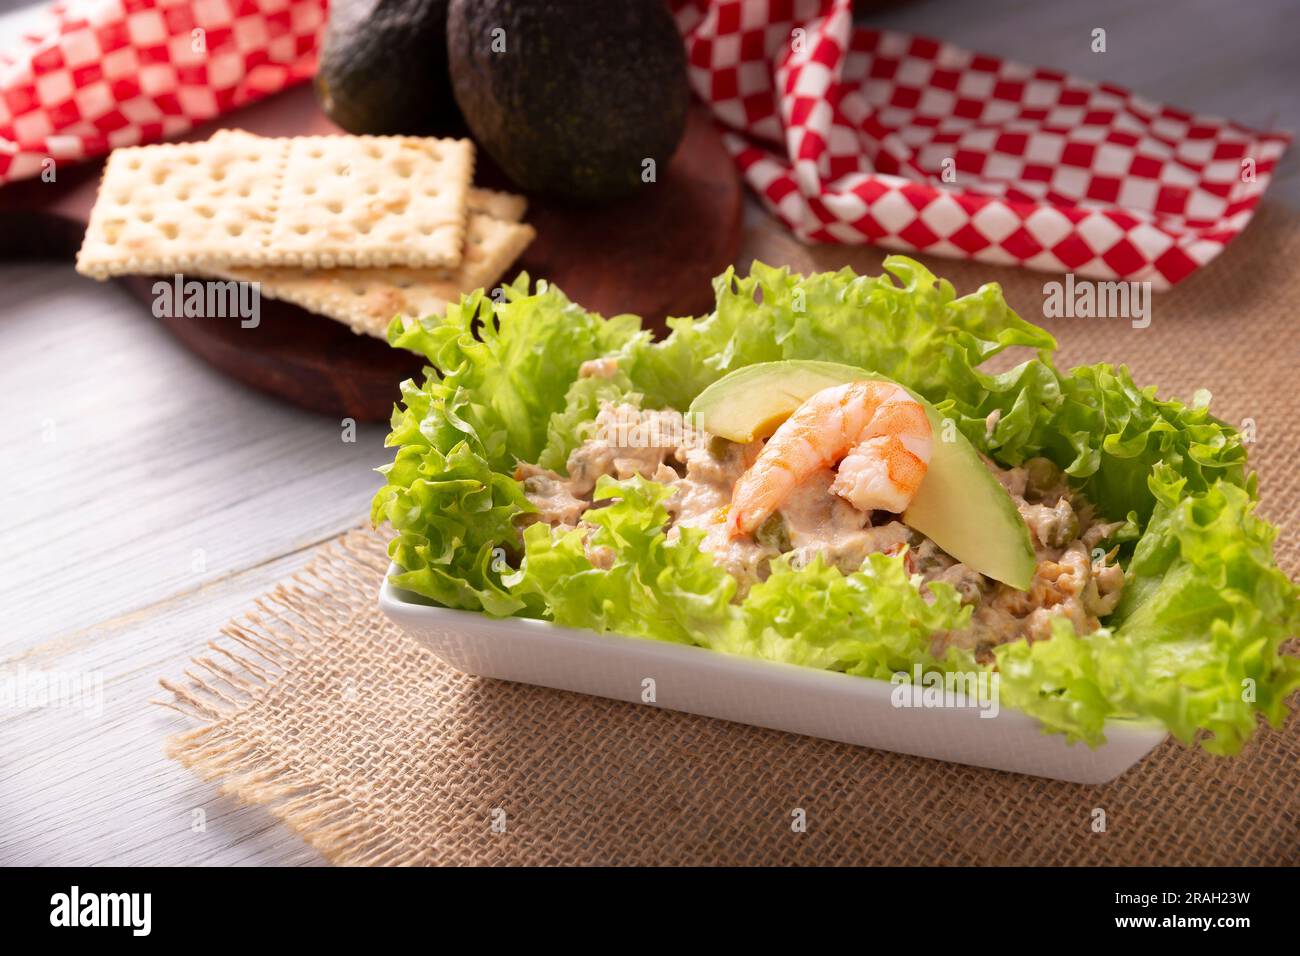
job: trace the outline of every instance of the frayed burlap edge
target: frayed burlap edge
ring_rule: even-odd
[[[396,837],[358,812],[359,806],[335,791],[308,766],[271,754],[228,719],[265,702],[267,696],[284,675],[331,635],[344,632],[363,611],[338,600],[337,595],[372,591],[388,566],[383,539],[367,528],[356,528],[327,545],[304,568],[255,601],[254,608],[221,629],[219,638],[206,643],[211,654],[195,655],[186,671],[184,685],[161,677],[159,684],[171,696],[151,702],[206,723],[202,726],[167,737],[163,752],[206,780],[220,780],[220,791],[246,804],[261,806],[333,863],[343,865],[414,865],[426,862],[424,852],[401,846]]]

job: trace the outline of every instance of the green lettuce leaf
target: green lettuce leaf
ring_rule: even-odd
[[[390,544],[389,555],[403,569],[393,583],[447,606],[504,615],[527,611],[527,602],[507,591],[500,580],[520,551],[516,519],[533,510],[513,472],[517,461],[535,461],[547,440],[550,415],[564,412],[567,394],[584,359],[621,347],[639,333],[639,320],[628,315],[607,320],[574,305],[558,290],[543,284],[530,294],[526,274],[504,289],[505,301],[498,303],[480,291],[465,297],[440,320],[393,320],[388,332],[390,344],[420,353],[430,361],[423,384],[402,383],[402,408],[395,409],[387,445],[399,447],[393,463],[379,470],[387,480],[372,502],[372,522],[388,522],[398,534]]]
[[[1147,482],[1157,465],[1167,465],[1187,479],[1186,490],[1200,494],[1221,478],[1240,487],[1246,483],[1245,450],[1237,431],[1209,414],[1209,393],[1199,391],[1191,405],[1157,398],[1155,389],[1136,387],[1127,368],[1101,364],[1078,367],[1061,376],[1044,361],[1032,360],[998,376],[976,375],[983,389],[977,402],[951,399],[939,406],[977,446],[1003,463],[1013,465],[1040,455],[1059,464],[1103,514],[1119,517],[1134,513],[1145,522],[1157,501]],[[990,435],[987,427],[991,414],[996,425]]]
[[[741,605],[745,622],[744,643],[727,649],[757,657],[888,680],[896,672],[911,674],[915,664],[929,670],[943,667],[931,654],[931,639],[936,633],[967,626],[972,609],[962,606],[956,590],[943,582],[929,585],[927,598],[909,578],[902,555],[888,556],[878,553],[869,555],[860,569],[848,574],[824,564],[819,555],[804,568],[795,568],[786,557],[776,562],[771,577],[753,587]]]
[[[1300,659],[1280,653],[1282,645],[1300,626],[1296,585],[1276,566],[1272,552],[1277,530],[1257,516],[1253,479],[1245,489],[1220,478],[1203,493],[1188,494],[1199,473],[1161,465],[1154,470],[1149,483],[1158,504],[1129,566],[1132,583],[1115,615],[1130,677],[1123,707],[1162,720],[1179,738],[1189,742],[1198,728],[1214,734],[1204,745],[1213,753],[1235,753],[1254,731],[1256,710],[1277,727],[1285,717],[1287,696],[1300,686]]]
[[[849,270],[803,276],[755,262],[748,277],[740,278],[732,268],[714,281],[718,307],[706,319],[670,319],[671,335],[659,343],[636,337],[622,352],[622,361],[635,387],[645,395],[647,406],[684,409],[703,388],[732,370],[755,363],[788,359],[827,360],[878,370],[934,401],[948,399],[955,389],[973,398],[978,388],[973,367],[1010,347],[1054,350],[1056,341],[1045,331],[1018,318],[1005,303],[998,285],[989,284],[959,299],[950,284],[906,256],[890,256],[884,266],[895,278],[858,276]]]
[[[567,460],[571,451],[583,443],[590,435],[592,425],[601,407],[608,402],[638,405],[642,397],[633,391],[629,379],[620,369],[610,378],[592,377],[575,379],[566,393],[563,409],[552,414],[548,420],[546,443],[536,462],[539,466],[563,474],[567,473]]]
[[[530,294],[527,275],[522,273],[515,283],[502,287],[504,301],[498,303],[479,290],[448,309],[445,318],[412,322],[398,318],[389,326],[389,343],[424,355],[445,387],[462,390],[468,404],[463,416],[481,436],[491,466],[499,470],[511,470],[516,461],[536,462],[546,441],[550,415],[565,411],[565,397],[583,361],[611,352],[641,337],[639,318],[625,315],[607,319],[574,305],[557,289],[542,283]]]
[[[673,493],[671,488],[637,477],[619,482],[605,475],[596,482],[595,501],[611,500],[609,504],[589,510],[584,519],[594,527],[589,536],[581,529],[553,535],[549,526],[534,524],[524,532],[525,558],[521,570],[508,581],[517,595],[540,597],[550,619],[559,624],[688,644],[727,643],[727,631],[738,624],[738,612],[731,602],[738,583],[698,546],[704,532],[686,527],[671,542],[663,529],[668,517],[664,503]],[[608,555],[608,567],[596,567],[587,550],[603,549]]]
[[[397,534],[390,544],[389,555],[403,571],[393,576],[394,585],[430,597],[442,605],[505,615],[521,610],[525,604],[505,590],[498,579],[508,553],[516,548],[515,517],[534,509],[525,496],[522,485],[508,475],[493,471],[478,433],[464,417],[469,404],[463,390],[451,388],[435,380],[422,390],[409,381],[402,386],[406,410],[395,414],[389,443],[401,445],[392,463],[380,469],[387,482],[373,500],[371,518],[376,525],[387,521]]]

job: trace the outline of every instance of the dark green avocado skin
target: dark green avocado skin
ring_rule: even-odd
[[[331,0],[327,27],[315,82],[318,99],[329,118],[349,133],[376,135],[409,135],[454,134],[465,130],[451,90],[446,55],[447,0]]]
[[[664,0],[450,0],[447,45],[453,88],[463,116],[476,140],[507,176],[526,191],[592,203],[630,195],[647,186],[642,177],[644,161],[652,158],[659,181],[684,132],[689,95],[683,44]],[[504,37],[505,52],[493,51],[493,39]]]

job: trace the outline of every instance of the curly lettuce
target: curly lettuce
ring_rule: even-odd
[[[516,460],[535,461],[547,441],[550,417],[564,415],[567,395],[584,359],[621,347],[641,333],[636,317],[602,318],[571,303],[560,291],[542,284],[532,293],[525,277],[504,289],[504,301],[498,302],[479,291],[464,298],[437,321],[394,320],[388,331],[389,344],[421,353],[431,362],[422,385],[402,383],[402,407],[395,408],[386,445],[399,448],[393,463],[379,470],[387,480],[372,502],[371,521],[377,525],[387,521],[397,533],[389,554],[404,571],[394,577],[394,584],[450,607],[507,615],[523,611],[527,604],[504,587],[500,577],[519,548],[516,518],[533,509],[513,475]]]
[[[1004,703],[1036,716],[1045,729],[1096,746],[1111,718],[1157,719],[1180,739],[1226,755],[1240,751],[1262,717],[1279,725],[1300,682],[1300,661],[1281,649],[1300,623],[1296,586],[1274,563],[1275,529],[1254,514],[1257,491],[1238,432],[1212,416],[1204,392],[1185,404],[1136,385],[1127,369],[1098,364],[1061,372],[1053,365],[1054,338],[1012,313],[996,284],[962,297],[914,260],[892,255],[882,277],[863,277],[849,270],[805,276],[755,263],[747,277],[730,270],[715,280],[716,308],[707,317],[669,319],[670,335],[656,342],[632,315],[605,319],[570,302],[558,289],[520,277],[497,302],[479,292],[465,297],[440,319],[394,320],[388,340],[429,360],[423,383],[405,382],[387,443],[398,449],[373,504],[372,520],[393,525],[394,583],[443,605],[494,614],[535,616],[565,624],[884,679],[897,672],[976,667],[966,652],[932,655],[935,634],[966,626],[970,613],[950,587],[909,578],[902,556],[871,555],[857,571],[777,560],[770,576],[737,601],[737,582],[700,549],[700,530],[670,527],[666,505],[671,489],[644,479],[601,479],[582,531],[555,532],[537,521],[514,469],[524,461],[560,472],[607,400],[683,410],[703,388],[737,367],[781,359],[821,359],[876,369],[926,396],[984,453],[1007,466],[1044,456],[1060,466],[1105,516],[1127,519],[1120,559],[1125,569],[1125,598],[1099,631],[1084,635],[1058,619],[1051,640],[1003,644],[994,651]],[[1011,348],[1027,352],[1023,362],[999,374],[982,369],[987,360]],[[605,378],[579,375],[584,361],[612,358],[618,369]]]
[[[607,402],[639,404],[642,397],[633,390],[626,374],[620,370],[610,377],[585,377],[576,379],[566,393],[563,409],[551,415],[547,425],[547,441],[537,460],[540,467],[564,474],[569,454],[589,437],[592,425],[601,407]]]
[[[972,608],[963,606],[955,589],[941,582],[930,585],[928,600],[911,580],[901,555],[870,554],[859,570],[846,574],[824,564],[819,556],[802,569],[792,566],[787,556],[776,562],[771,575],[751,590],[741,606],[748,646],[729,648],[763,658],[887,680],[897,672],[911,673],[916,664],[927,670],[943,667],[931,654],[931,639],[936,633],[967,626]]]
[[[1238,432],[1209,414],[1209,393],[1198,391],[1191,404],[1157,398],[1155,387],[1136,387],[1127,368],[1101,364],[1078,367],[1065,374],[1056,373],[1049,361],[1032,360],[998,376],[975,374],[980,386],[973,399],[959,397],[938,403],[941,412],[953,418],[964,433],[985,452],[1005,464],[1016,465],[1032,457],[1046,457],[1058,463],[1102,513],[1121,517],[1132,512],[1145,522],[1156,505],[1156,496],[1147,483],[1157,465],[1168,465],[1185,478],[1187,491],[1204,494],[1220,477],[1240,487],[1246,482],[1245,450]],[[991,415],[995,424],[991,435],[986,432]]]
[[[664,504],[673,491],[663,485],[637,477],[621,482],[604,475],[595,487],[595,501],[612,499],[610,504],[589,510],[583,519],[595,528],[589,536],[582,529],[554,535],[548,526],[533,523],[524,533],[526,556],[522,569],[507,580],[518,594],[540,596],[555,623],[688,644],[709,643],[707,635],[719,640],[735,623],[732,601],[738,582],[715,563],[699,546],[703,531],[684,527],[671,542],[664,531],[668,513]],[[602,553],[600,562],[593,562],[592,554]]]
[[[849,270],[803,276],[755,262],[748,277],[739,277],[732,268],[713,281],[718,307],[703,319],[669,319],[670,335],[662,341],[634,338],[620,354],[620,363],[650,406],[685,409],[700,391],[730,371],[750,364],[788,359],[827,360],[879,370],[937,402],[951,397],[955,389],[973,398],[979,388],[974,370],[980,363],[1011,347],[1026,347],[1046,355],[1057,346],[1050,333],[1017,317],[1005,303],[999,287],[991,283],[960,299],[949,282],[938,279],[916,261],[894,255],[885,264],[900,285],[887,276],[861,277]]]

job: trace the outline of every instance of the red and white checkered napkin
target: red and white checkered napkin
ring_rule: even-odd
[[[51,158],[59,165],[100,155],[115,147],[148,142],[176,134],[238,106],[261,98],[314,75],[317,36],[325,20],[325,0],[68,0],[50,7],[27,29],[15,48],[0,51],[0,183],[38,175]]]
[[[863,243],[1099,277],[1147,280],[1160,287],[1175,283],[1214,257],[1246,225],[1290,137],[1189,114],[1148,101],[1123,89],[968,52],[933,40],[853,27],[850,0],[670,0],[687,45],[691,84],[728,131],[724,138],[754,190],[797,235],[810,240]],[[0,53],[0,183],[36,175],[50,157],[60,164],[103,154],[114,147],[158,140],[312,76],[326,0],[68,0],[51,7],[14,50]]]
[[[751,187],[800,238],[816,241],[858,243],[1111,279],[1149,281],[1158,289],[1176,283],[1215,257],[1247,224],[1290,138],[1162,106],[1120,88],[967,51],[934,40],[853,26],[849,0],[671,0],[686,42],[692,87],[729,131],[724,137]]]

